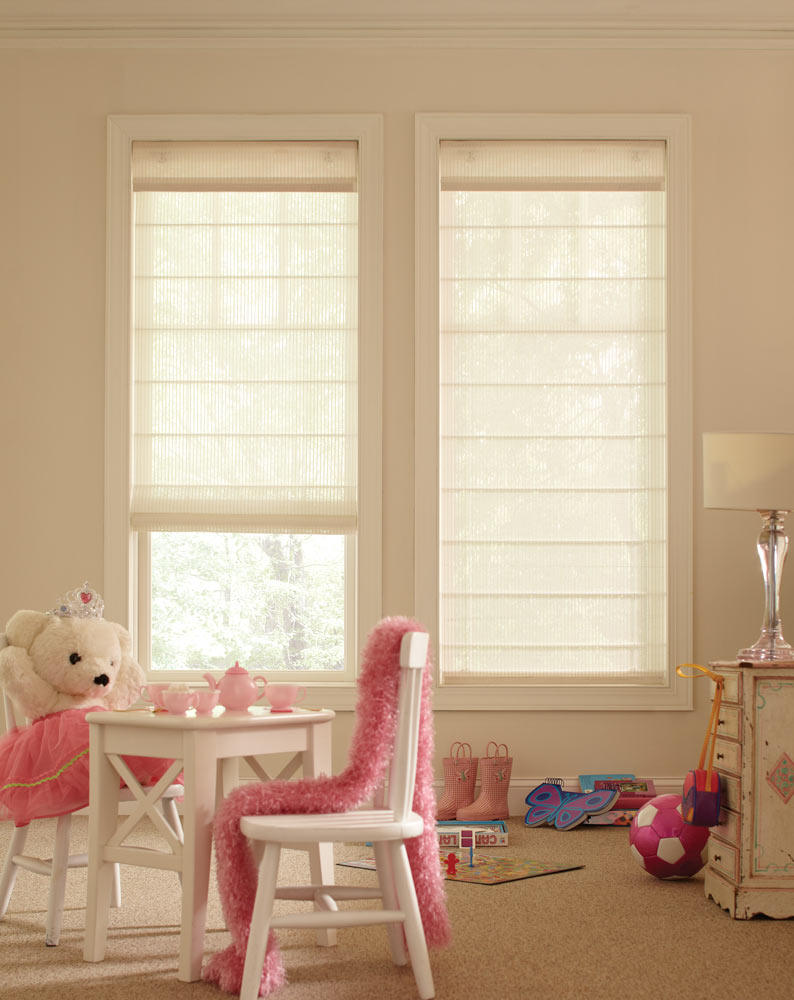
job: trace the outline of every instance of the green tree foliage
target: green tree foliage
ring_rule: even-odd
[[[152,592],[152,669],[157,670],[225,670],[237,660],[248,670],[342,670],[344,665],[344,536],[321,535],[161,532],[151,534]]]

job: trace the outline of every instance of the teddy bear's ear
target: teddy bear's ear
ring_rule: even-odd
[[[41,612],[28,610],[22,610],[15,613],[6,625],[6,635],[9,645],[18,646],[28,650],[36,638],[52,619],[49,615]]]

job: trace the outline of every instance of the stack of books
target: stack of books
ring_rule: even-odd
[[[606,788],[619,790],[619,796],[611,810],[602,814],[588,817],[584,823],[591,825],[628,826],[638,810],[657,794],[652,780],[637,778],[632,774],[613,774],[579,775],[580,790],[586,792]]]

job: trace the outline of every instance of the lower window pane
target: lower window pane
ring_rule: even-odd
[[[151,538],[151,649],[153,670],[225,670],[237,661],[248,670],[317,670],[340,671],[344,669],[344,588],[345,536],[192,532],[153,532]]]

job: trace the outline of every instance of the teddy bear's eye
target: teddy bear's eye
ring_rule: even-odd
[[[69,658],[71,664],[75,664],[81,661],[81,656],[77,653],[73,652]]]

